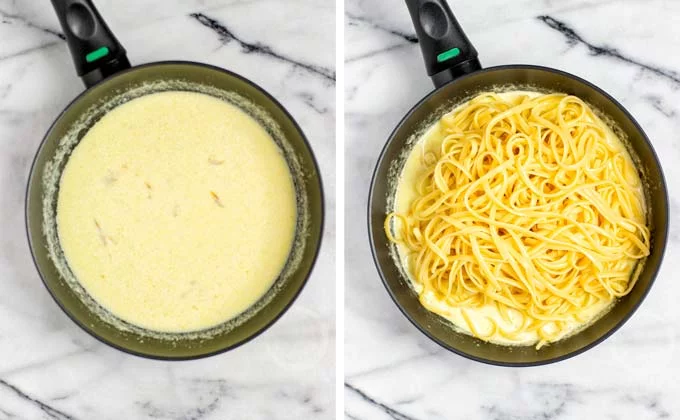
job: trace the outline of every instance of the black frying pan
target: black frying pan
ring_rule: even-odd
[[[277,320],[292,303],[306,282],[316,258],[320,244],[323,221],[323,194],[318,168],[309,145],[301,129],[282,105],[260,87],[240,76],[220,68],[197,63],[176,61],[152,63],[131,68],[125,51],[108,28],[90,0],[51,0],[61,24],[78,73],[88,88],[65,108],[48,131],[36,154],[29,178],[26,199],[26,222],[29,242],[35,264],[47,289],[70,318],[93,336],[114,347],[141,356],[175,360],[202,357],[228,350],[250,340]],[[59,176],[68,159],[69,154],[92,125],[114,106],[139,96],[164,90],[185,90],[203,92],[234,102],[262,124],[282,147],[294,178],[298,205],[298,220],[295,238],[299,259],[290,258],[281,275],[263,298],[261,308],[255,311],[255,306],[229,324],[195,334],[155,335],[113,318],[86,295],[78,284],[68,280],[55,262],[64,259],[55,233],[50,233],[42,227],[54,223]],[[68,144],[63,143],[66,138],[75,140]]]
[[[620,103],[595,85],[573,75],[551,68],[527,65],[510,65],[482,69],[476,51],[461,29],[445,0],[406,0],[419,41],[427,70],[436,88],[411,109],[393,131],[380,155],[371,184],[368,207],[369,236],[374,260],[384,284],[394,301],[404,314],[416,327],[433,340],[453,352],[478,361],[494,364],[512,366],[538,365],[565,359],[587,350],[605,339],[625,323],[641,303],[648,292],[659,269],[667,240],[668,226],[668,197],[661,167],[649,140],[639,125]],[[652,232],[651,253],[633,290],[618,301],[611,311],[580,333],[537,350],[533,346],[513,347],[491,344],[465,334],[456,332],[450,323],[422,306],[395,258],[394,246],[387,240],[383,227],[386,214],[392,211],[388,204],[388,197],[395,195],[396,177],[404,163],[404,156],[420,133],[456,105],[482,91],[513,89],[518,88],[550,92],[560,92],[578,96],[605,115],[612,123],[614,129],[624,134],[628,148],[638,167],[640,176],[646,184],[647,203],[649,211],[648,224]]]

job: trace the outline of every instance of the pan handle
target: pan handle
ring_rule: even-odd
[[[463,31],[445,0],[406,0],[411,17],[420,45],[428,74],[437,88],[461,76],[481,69],[481,65],[478,59],[478,53]]]
[[[77,73],[81,78],[86,86],[90,87],[113,74],[130,67],[125,50],[113,34],[91,0],[52,0],[52,4],[61,24]]]

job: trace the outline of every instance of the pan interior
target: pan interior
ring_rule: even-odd
[[[207,84],[178,79],[162,79],[139,83],[117,91],[86,109],[58,142],[55,153],[49,161],[45,164],[41,179],[43,192],[42,199],[42,229],[46,242],[48,255],[62,278],[89,310],[106,323],[118,330],[132,333],[141,339],[150,338],[166,341],[208,340],[216,336],[226,334],[247,321],[269,304],[287,284],[292,275],[297,272],[303,259],[309,235],[310,215],[305,179],[309,176],[300,161],[294,147],[289,141],[279,125],[264,108],[238,93],[221,89]],[[297,219],[293,245],[287,261],[281,273],[269,290],[251,307],[237,317],[209,329],[192,332],[174,333],[158,332],[144,329],[122,320],[104,308],[92,298],[80,284],[70,269],[59,243],[56,220],[56,205],[59,192],[59,183],[61,175],[71,153],[90,128],[110,110],[133,99],[149,94],[165,91],[189,91],[210,95],[235,105],[252,117],[267,131],[277,144],[285,157],[294,183],[297,206]]]

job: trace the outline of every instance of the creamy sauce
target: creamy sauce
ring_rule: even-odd
[[[287,164],[276,143],[255,120],[235,106],[206,94],[173,91],[147,95],[130,101],[112,110],[90,129],[71,155],[61,177],[57,206],[57,219],[59,240],[70,268],[80,283],[95,300],[117,317],[140,327],[160,332],[183,332],[203,330],[232,319],[255,303],[272,285],[287,261],[295,232],[296,216],[295,190]]]
[[[414,146],[405,163],[399,178],[395,199],[395,213],[407,214],[411,204],[418,196],[416,184],[428,167],[426,161],[432,159],[432,154],[437,155],[444,136],[440,122],[435,122],[422,136]],[[396,245],[401,263],[410,280],[412,286],[419,295],[421,304],[429,310],[447,319],[465,333],[472,334],[463,316],[461,308],[453,307],[440,299],[432,292],[422,293],[422,285],[415,279],[412,271],[414,254],[404,245]],[[515,330],[521,323],[521,317],[510,312],[510,322],[502,317],[495,305],[489,304],[475,309],[466,308],[466,314],[478,330],[485,333],[492,330],[489,318],[496,322],[498,326],[506,330]],[[607,312],[615,301],[599,301],[578,315],[584,322],[572,321],[566,322],[563,332],[557,339],[564,338],[586,327]],[[536,331],[526,331],[518,335],[517,340],[510,340],[499,333],[492,335],[488,341],[499,344],[510,345],[532,345],[540,340]],[[611,130],[607,127],[607,139],[609,143],[621,149],[632,165],[632,161],[623,144]],[[503,99],[510,100],[520,95],[538,96],[542,93],[526,91],[513,91],[499,94]],[[467,105],[462,103],[454,112]],[[546,327],[545,333],[553,333]]]

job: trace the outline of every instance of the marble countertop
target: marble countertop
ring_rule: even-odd
[[[328,419],[334,417],[335,347],[334,238],[335,154],[335,3],[310,0],[186,0],[170,2],[159,0],[97,0],[96,5],[127,50],[131,63],[176,59],[200,61],[227,68],[245,76],[266,89],[292,113],[309,138],[321,168],[327,200],[327,212],[324,243],[311,279],[294,306],[270,329],[250,343],[222,355],[192,362],[159,362],[131,356],[103,345],[82,331],[64,315],[44,289],[31,260],[24,227],[24,193],[30,165],[42,137],[54,118],[84,87],[76,75],[62,34],[49,2],[0,0],[0,419],[114,420],[125,419]]]
[[[600,345],[570,360],[537,368],[501,368],[473,362],[446,351],[421,334],[396,308],[382,285],[372,261],[364,222],[370,177],[380,151],[394,126],[418,100],[434,88],[428,79],[406,7],[401,0],[346,1],[345,104],[346,215],[345,398],[345,417],[354,420],[422,420],[445,419],[484,420],[551,419],[680,419],[680,306],[677,302],[680,291],[680,175],[680,54],[680,1],[609,0],[521,1],[492,0],[479,2],[448,0],[485,66],[515,63],[536,64],[559,68],[587,79],[616,97],[642,125],[658,153],[666,175],[671,201],[670,239],[661,272],[643,305],[624,327]]]

